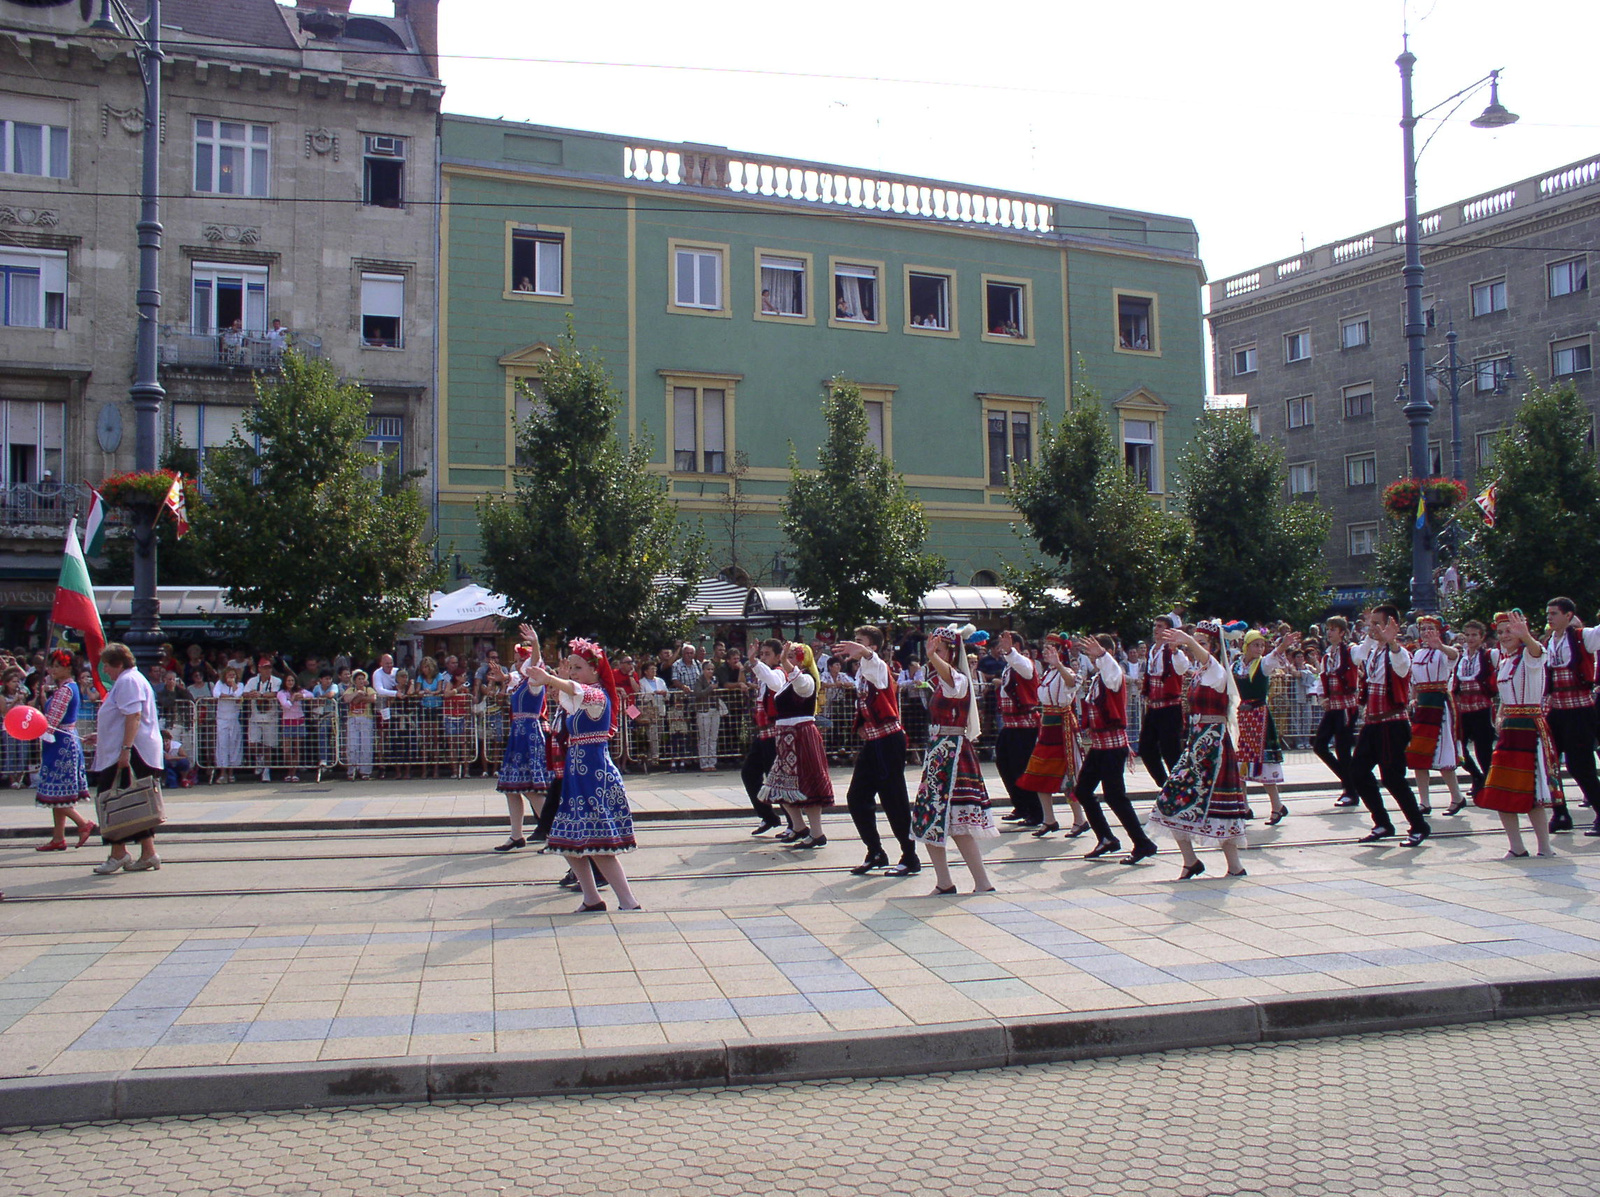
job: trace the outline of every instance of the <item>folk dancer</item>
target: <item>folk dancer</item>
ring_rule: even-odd
[[[1042,805],[1036,792],[1017,785],[1037,742],[1041,721],[1038,673],[1034,661],[1026,655],[1027,642],[1015,632],[1004,631],[999,634],[998,645],[1005,665],[998,682],[998,726],[994,754],[996,767],[1012,807],[1004,821],[1012,825],[1011,829],[1035,828],[1043,824]]]
[[[912,806],[912,836],[926,847],[936,875],[935,895],[946,896],[958,892],[948,867],[947,846],[953,838],[971,874],[975,893],[994,892],[983,862],[981,839],[998,835],[974,744],[980,733],[980,721],[974,694],[974,677],[963,639],[963,629],[952,626],[936,629],[927,639],[928,662],[936,675],[929,703],[930,737],[919,788]]]
[[[750,835],[760,835],[783,824],[775,806],[761,798],[760,791],[767,773],[772,766],[776,749],[776,716],[773,700],[775,689],[769,681],[781,661],[783,642],[776,638],[763,641],[750,664],[756,683],[752,691],[752,721],[755,733],[741,770],[741,780],[753,809],[761,821]]]
[[[1240,701],[1236,715],[1239,739],[1238,755],[1245,768],[1244,779],[1261,783],[1267,792],[1272,812],[1265,825],[1271,827],[1282,821],[1288,813],[1278,790],[1283,781],[1283,744],[1268,704],[1272,675],[1287,665],[1283,651],[1298,642],[1298,634],[1290,633],[1282,637],[1267,651],[1269,642],[1263,633],[1252,629],[1245,634],[1239,659],[1234,662],[1232,671]],[[1247,808],[1246,818],[1253,817]]]
[[[1088,830],[1090,825],[1072,792],[1079,769],[1078,723],[1073,707],[1080,676],[1067,665],[1063,655],[1068,650],[1069,640],[1053,633],[1046,637],[1040,653],[1045,671],[1040,682],[1041,724],[1036,744],[1017,786],[1038,794],[1042,824],[1032,835],[1040,839],[1060,830],[1054,807],[1054,794],[1065,793],[1074,818],[1066,838],[1076,838]]]
[[[1324,708],[1313,738],[1312,751],[1323,762],[1339,781],[1341,788],[1335,807],[1354,807],[1359,801],[1352,779],[1352,755],[1360,706],[1359,670],[1349,644],[1349,623],[1344,617],[1335,615],[1324,621],[1327,644],[1322,657],[1320,677]]]
[[[901,723],[898,690],[888,662],[879,655],[884,646],[883,632],[877,627],[866,625],[854,629],[854,640],[837,643],[832,650],[835,657],[858,660],[855,731],[860,743],[845,801],[868,854],[864,862],[850,870],[857,876],[882,868],[887,876],[908,876],[920,873],[921,865],[911,830],[910,804],[905,781],[908,740]],[[891,867],[882,846],[874,808],[874,801],[881,802],[892,833],[901,847],[900,861]]]
[[[821,679],[810,646],[792,643],[785,647],[774,702],[776,737],[774,762],[760,793],[763,800],[784,806],[793,830],[803,828],[803,834],[786,841],[791,848],[810,849],[825,846],[828,838],[822,831],[821,812],[835,802],[823,744],[814,720],[821,691]]]
[[[56,686],[44,711],[48,730],[43,738],[41,764],[37,777],[36,803],[52,812],[53,837],[37,851],[66,850],[65,827],[69,818],[75,823],[77,838],[75,847],[81,848],[98,829],[95,822],[80,815],[74,806],[90,797],[83,749],[76,728],[81,698],[77,684],[72,680],[73,658],[69,652],[57,648],[48,657],[48,671]]]
[[[1420,812],[1407,775],[1405,753],[1411,736],[1407,716],[1412,658],[1400,641],[1401,625],[1398,610],[1387,603],[1373,607],[1368,616],[1369,638],[1352,648],[1364,673],[1368,698],[1351,768],[1359,796],[1373,819],[1373,830],[1358,842],[1373,843],[1395,836],[1395,828],[1387,812],[1374,773],[1375,768],[1385,788],[1408,821],[1409,835],[1401,842],[1407,847],[1419,846],[1432,831]]]
[[[1137,753],[1157,787],[1163,786],[1184,745],[1184,718],[1182,701],[1185,689],[1184,680],[1192,665],[1182,650],[1169,646],[1162,633],[1176,627],[1173,616],[1163,614],[1153,621],[1151,645],[1147,653],[1140,682],[1144,705]]]
[[[1220,844],[1230,877],[1247,875],[1238,855],[1244,840],[1248,809],[1233,742],[1233,728],[1240,702],[1235,675],[1224,663],[1224,632],[1219,620],[1201,621],[1192,636],[1176,628],[1161,629],[1158,634],[1169,649],[1187,648],[1195,666],[1187,676],[1184,706],[1188,712],[1188,739],[1160,792],[1149,820],[1152,827],[1171,830],[1185,861],[1179,880],[1190,880],[1206,870],[1192,843],[1197,837]]]
[[[547,759],[545,717],[546,687],[531,680],[531,669],[542,664],[539,642],[532,628],[524,623],[520,629],[523,640],[514,647],[518,663],[508,683],[508,703],[511,717],[495,788],[506,796],[510,827],[509,840],[493,849],[499,853],[524,848],[528,842],[523,835],[524,800],[533,811],[536,821],[542,814],[550,776]]]
[[[617,711],[616,681],[604,651],[592,641],[576,637],[568,642],[566,676],[559,676],[536,664],[527,667],[529,681],[556,689],[561,707],[569,717],[566,769],[559,808],[549,834],[550,849],[566,857],[582,891],[583,903],[578,913],[606,911],[595,881],[596,871],[610,883],[622,910],[640,910],[618,856],[636,848],[631,813],[621,774],[613,762],[608,747]]]
[[[1501,700],[1500,727],[1484,786],[1472,796],[1475,805],[1498,812],[1508,839],[1508,859],[1529,856],[1520,831],[1520,816],[1526,813],[1534,832],[1539,857],[1553,855],[1550,842],[1550,809],[1560,798],[1557,749],[1543,708],[1549,654],[1532,634],[1520,610],[1496,613],[1494,620],[1501,651],[1495,675]]]
[[[1496,738],[1494,708],[1497,692],[1497,658],[1485,644],[1486,629],[1480,621],[1470,619],[1462,627],[1464,646],[1452,672],[1453,695],[1459,720],[1457,735],[1459,759],[1471,778],[1471,796],[1474,802],[1485,785]],[[1458,800],[1446,811],[1447,815],[1457,815],[1466,803]]]
[[[1595,824],[1584,834],[1600,837],[1600,778],[1596,778],[1595,749],[1595,652],[1600,649],[1600,628],[1585,629],[1571,598],[1559,597],[1549,600],[1546,611],[1550,634],[1545,644],[1548,674],[1548,720],[1550,732],[1559,753],[1564,756],[1567,770],[1596,816]],[[1563,795],[1554,798],[1551,831],[1572,830],[1573,824]]]
[[[1407,750],[1407,763],[1414,773],[1420,813],[1431,814],[1429,795],[1430,770],[1440,773],[1452,797],[1452,810],[1459,810],[1463,804],[1457,778],[1456,718],[1450,692],[1450,678],[1459,650],[1443,642],[1443,624],[1437,616],[1425,614],[1418,617],[1419,647],[1412,653],[1412,672],[1411,735]]]
[[[1084,856],[1091,860],[1121,849],[1122,844],[1112,833],[1096,790],[1102,790],[1105,805],[1115,814],[1132,841],[1133,851],[1122,859],[1123,864],[1135,864],[1159,851],[1146,833],[1126,793],[1125,774],[1129,754],[1125,676],[1113,653],[1117,642],[1107,634],[1074,640],[1087,658],[1092,675],[1082,701],[1083,723],[1089,746],[1079,770],[1074,795],[1098,837],[1095,847]]]

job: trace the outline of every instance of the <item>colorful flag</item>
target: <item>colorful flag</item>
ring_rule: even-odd
[[[1497,483],[1492,483],[1482,494],[1476,497],[1475,502],[1482,512],[1485,525],[1493,529],[1496,523]]]
[[[63,562],[51,613],[51,622],[81,632],[84,638],[86,651],[94,671],[95,687],[103,699],[106,692],[99,676],[98,661],[106,642],[77,528],[76,518],[71,521],[66,539]]]
[[[1424,527],[1426,518],[1425,497],[1425,493],[1419,490],[1419,499],[1416,518],[1416,528],[1420,529]]]
[[[105,504],[99,492],[90,487],[90,498],[82,535],[83,550],[85,558],[99,555],[103,549]]]
[[[174,477],[172,484],[163,502],[163,507],[171,511],[176,523],[176,535],[180,538],[189,531],[182,477],[179,475]]]

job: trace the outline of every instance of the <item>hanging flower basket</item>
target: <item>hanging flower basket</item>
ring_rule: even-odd
[[[130,471],[109,476],[103,480],[98,488],[107,505],[126,507],[152,507],[160,505],[169,493],[173,480],[181,476],[174,470]],[[192,496],[193,481],[186,480],[184,487],[186,501]]]
[[[1384,490],[1382,497],[1383,508],[1392,515],[1401,516],[1413,515],[1417,509],[1420,495],[1425,503],[1426,510],[1431,513],[1446,511],[1466,501],[1468,496],[1465,485],[1453,479],[1441,477],[1402,479],[1392,483]]]

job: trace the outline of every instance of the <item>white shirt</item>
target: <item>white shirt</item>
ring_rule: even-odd
[[[1090,668],[1097,671],[1103,684],[1108,691],[1116,692],[1122,688],[1124,677],[1123,670],[1111,652],[1105,652],[1090,662]]]
[[[1571,664],[1570,658],[1571,654],[1566,632],[1552,633],[1545,643],[1546,657],[1550,668],[1563,667]],[[1600,651],[1600,628],[1592,628],[1584,627],[1581,631],[1583,645],[1591,654]]]
[[[1454,675],[1459,682],[1471,682],[1479,677],[1479,660],[1478,653],[1470,650],[1463,644],[1461,654],[1454,668]],[[1488,654],[1491,668],[1497,668],[1501,655],[1498,649],[1489,649]]]
[[[878,689],[887,689],[890,684],[890,674],[888,664],[874,652],[869,652],[859,659],[858,676],[861,681]]]
[[[1047,668],[1039,685],[1039,698],[1043,706],[1060,708],[1069,706],[1072,702],[1076,685],[1069,685],[1058,670],[1054,668]]]
[[[164,757],[159,731],[157,706],[153,689],[137,668],[128,668],[121,673],[99,708],[97,718],[97,741],[93,767],[97,771],[116,766],[123,744],[128,720],[135,720],[139,726],[131,747],[143,763],[154,768],[161,767]]]
[[[1217,658],[1213,656],[1207,666],[1201,671],[1198,679],[1199,684],[1207,686],[1221,692],[1226,692],[1227,686],[1227,673]]]
[[[1351,647],[1351,657],[1363,668],[1369,684],[1382,685],[1384,679],[1382,642],[1373,636]],[[1411,654],[1397,641],[1395,646],[1387,652],[1390,667],[1396,676],[1404,677],[1410,675],[1412,664]]]
[[[1033,661],[1014,648],[1007,651],[1004,656],[1009,671],[1014,672],[1020,677],[1026,680],[1034,678],[1035,670]]]
[[[380,698],[393,697],[396,693],[396,671],[392,669],[385,670],[381,667],[373,671],[372,678],[373,687]]]
[[[957,669],[951,671],[951,676],[949,682],[940,677],[939,684],[941,692],[946,698],[959,699],[967,694],[969,687],[969,678]]]
[[[1159,676],[1162,670],[1163,655],[1169,651],[1166,645],[1155,645],[1147,652],[1145,671],[1151,676]],[[1182,650],[1172,650],[1172,660],[1174,671],[1180,675],[1186,675],[1192,667],[1192,663]]]
[[[1443,683],[1449,680],[1453,664],[1443,650],[1427,648],[1418,648],[1412,656],[1413,666],[1412,676],[1414,681],[1420,683]]]
[[[749,663],[751,669],[763,690],[771,692],[775,694],[783,688],[786,683],[783,674],[767,665],[758,659],[753,659]],[[762,696],[758,693],[758,702]]]
[[[1543,702],[1546,685],[1546,671],[1550,656],[1548,652],[1537,658],[1531,656],[1525,648],[1520,652],[1502,656],[1496,668],[1500,700],[1503,705],[1538,705]]]

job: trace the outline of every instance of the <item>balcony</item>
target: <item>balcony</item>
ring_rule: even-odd
[[[159,342],[159,364],[163,369],[273,373],[280,369],[283,350],[262,334],[198,333],[168,325],[162,327]],[[309,358],[320,358],[322,353],[321,338],[304,334],[294,334],[289,341],[289,346]]]
[[[52,539],[60,536],[74,517],[83,520],[88,510],[90,489],[87,485],[51,482],[29,484],[23,483],[0,487],[0,535],[13,538],[34,539]],[[117,521],[109,509],[107,515],[108,527]]]

